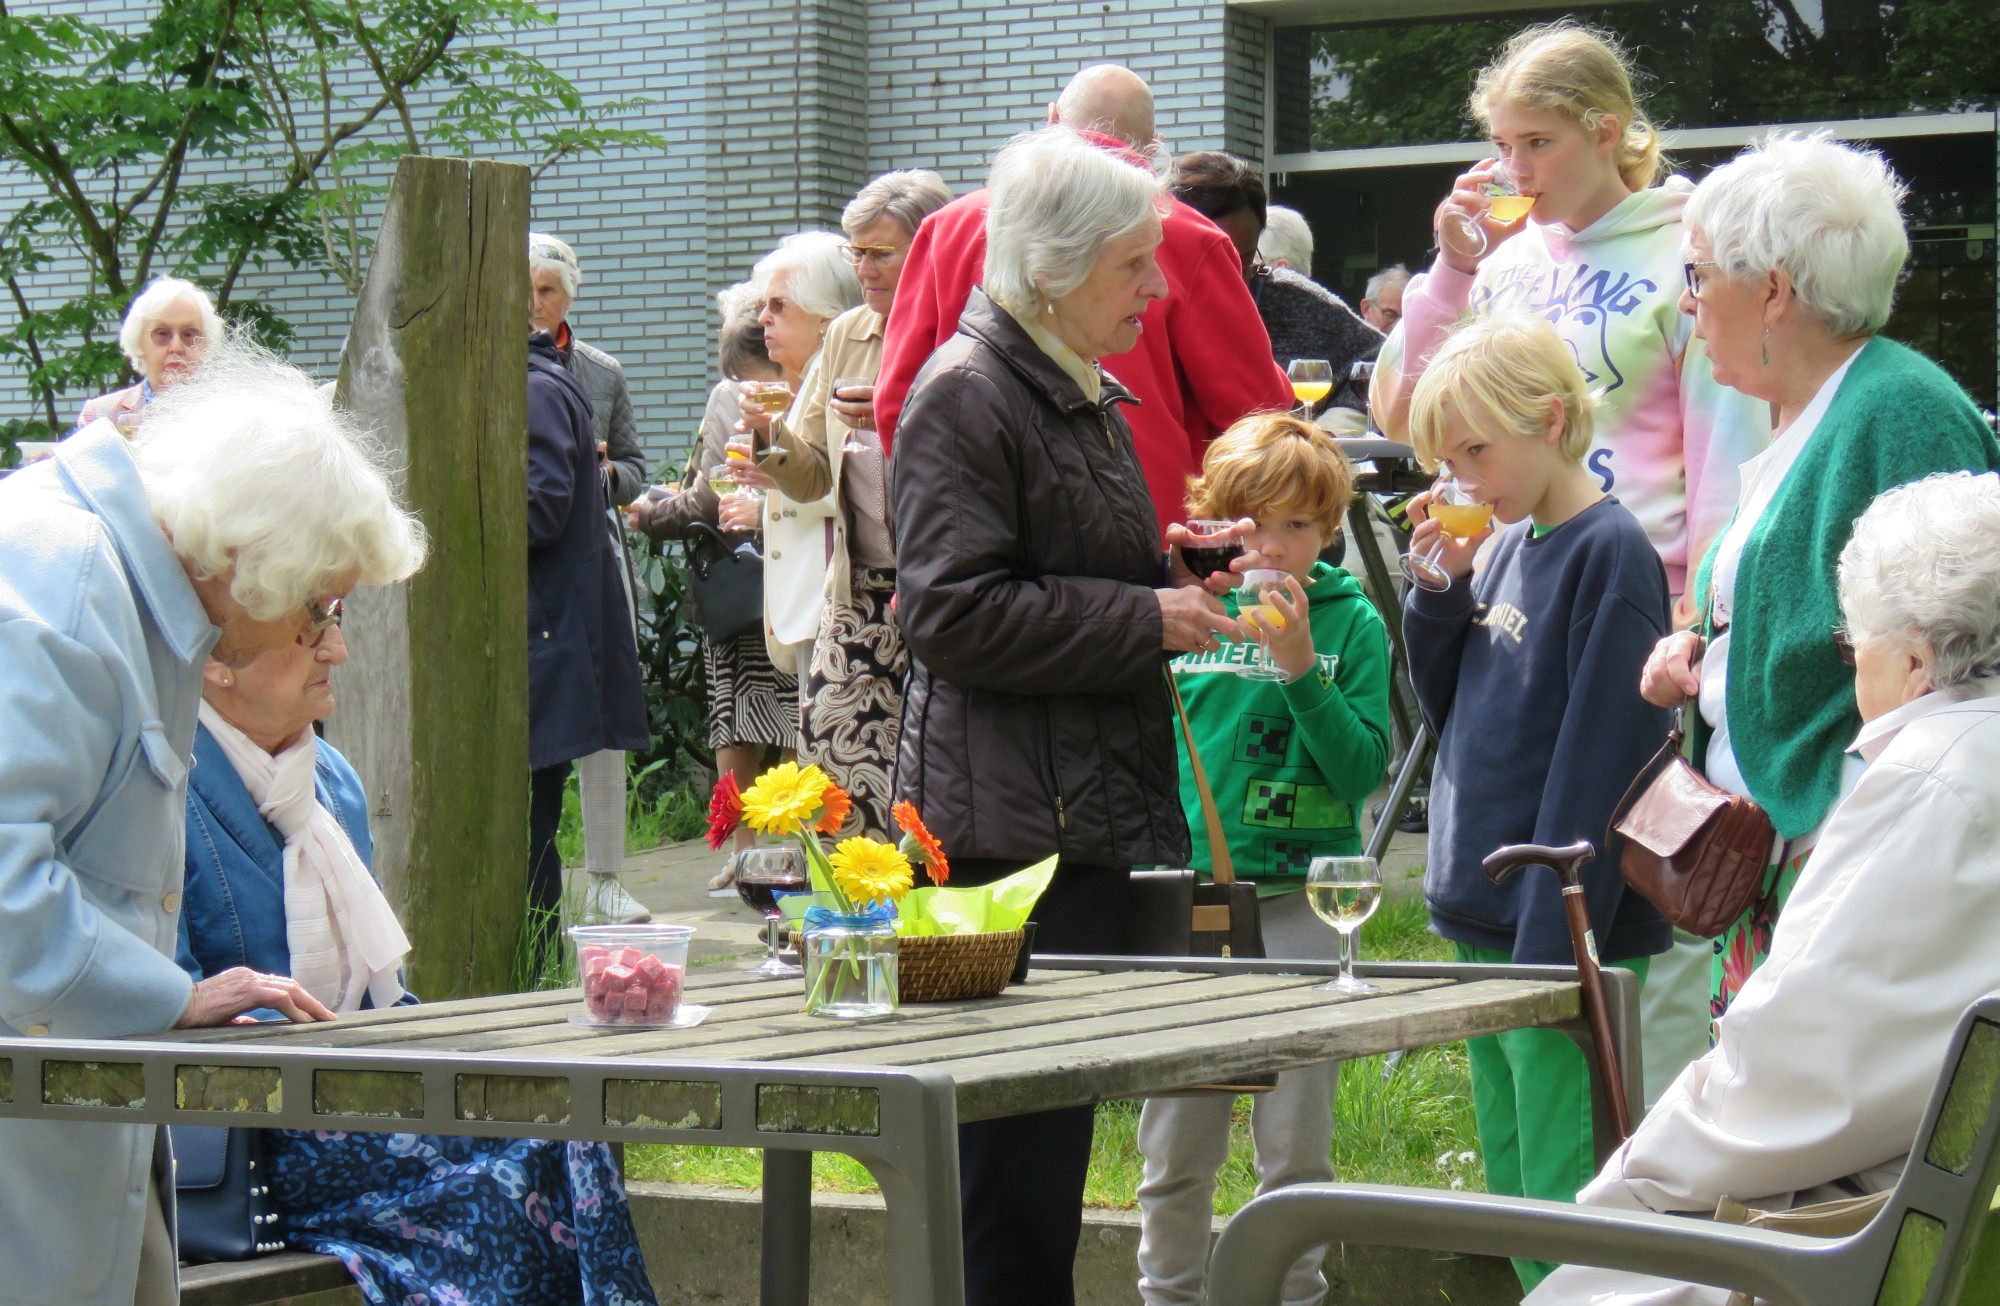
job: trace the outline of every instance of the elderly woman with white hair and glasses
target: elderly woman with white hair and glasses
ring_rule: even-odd
[[[1742,466],[1740,504],[1703,562],[1690,591],[1699,624],[1661,640],[1646,668],[1641,691],[1659,706],[1698,705],[1697,757],[1710,781],[1756,800],[1770,815],[1780,840],[1761,900],[1716,943],[1710,1015],[1720,1016],[1771,948],[1772,929],[1835,805],[1860,774],[1844,750],[1859,724],[1847,674],[1824,634],[1840,621],[1834,571],[1857,517],[1884,490],[1938,472],[2000,468],[2000,446],[1973,403],[1936,363],[1880,335],[1909,246],[1898,206],[1905,189],[1879,155],[1820,137],[1789,137],[1756,146],[1708,175],[1686,205],[1684,312],[1692,314],[1717,381],[1772,405],[1778,415],[1771,447]]]
[[[803,415],[799,398],[817,379],[816,365],[834,319],[863,302],[862,290],[841,236],[823,230],[790,234],[754,265],[752,281],[762,305],[758,315],[769,359],[783,370],[783,384],[745,380],[740,387],[740,440],[732,442],[731,462],[741,483],[766,489],[771,483],[754,470],[752,459],[771,443],[773,422],[783,413],[794,427]],[[828,565],[827,534],[840,509],[829,493],[804,502],[772,489],[761,500],[749,495],[732,496],[721,503],[720,520],[725,530],[764,529],[766,635],[773,664],[795,673],[803,685],[812,648],[820,626]]]
[[[192,376],[208,348],[223,337],[224,325],[207,293],[189,281],[163,276],[150,283],[130,304],[118,335],[121,350],[140,380],[134,385],[91,398],[81,406],[75,427],[79,430],[100,418],[110,420],[128,435],[135,429],[147,404],[159,394]]]
[[[1838,559],[1838,627],[1803,618],[1836,665],[1849,661],[1856,730],[1835,746],[1857,754],[1858,777],[1835,808],[1776,928],[1767,957],[1719,1023],[1717,1045],[1685,1070],[1577,1200],[1587,1204],[1709,1217],[1724,1198],[1761,1210],[1788,1210],[1888,1191],[1899,1178],[1961,1013],[2000,981],[2000,701],[2000,477],[1960,471],[1889,489],[1861,514]],[[1727,1290],[1573,1266],[1556,1272],[1528,1299],[1529,1306],[1724,1306]]]
[[[882,358],[884,329],[910,244],[924,218],[951,201],[951,193],[934,172],[901,170],[878,177],[860,190],[841,216],[848,242],[840,248],[854,268],[865,301],[832,321],[819,359],[789,421],[772,423],[769,449],[755,465],[787,499],[800,504],[825,499],[837,504],[824,588],[825,601],[801,700],[800,749],[803,759],[821,765],[853,799],[853,808],[840,833],[890,837],[891,778],[908,660],[890,605],[895,586],[895,555],[888,521],[887,464],[873,416],[873,386]]]
[[[892,467],[898,614],[911,658],[896,773],[896,798],[913,802],[952,858],[952,883],[982,884],[1056,855],[1060,865],[1034,912],[1038,950],[1060,954],[1120,952],[1132,866],[1187,865],[1190,838],[1180,804],[1167,655],[1217,647],[1217,635],[1239,630],[1198,583],[1174,585],[1163,562],[1152,499],[1121,406],[1132,397],[1097,361],[1133,348],[1146,307],[1169,293],[1154,254],[1162,239],[1163,186],[1153,174],[1054,125],[1013,139],[991,171],[983,289],[972,290],[957,330],[919,370],[898,423]],[[967,1303],[1069,1303],[1092,1130],[1089,1106],[960,1127]]]
[[[133,444],[102,422],[63,442],[57,454],[0,482],[0,489],[0,759],[0,1036],[107,1038],[226,1023],[242,1013],[270,1008],[295,1021],[332,1020],[333,1013],[293,979],[236,966],[195,982],[175,962],[183,880],[184,802],[205,666],[229,682],[263,654],[311,640],[337,621],[340,602],[354,586],[406,579],[424,560],[424,531],[399,504],[385,464],[304,375],[244,346],[214,345],[196,377],[157,399]],[[115,1306],[175,1300],[175,1252],[163,1201],[173,1191],[166,1139],[150,1125],[0,1121],[0,1294],[6,1301]]]
[[[607,504],[614,509],[632,503],[645,489],[649,467],[636,439],[632,405],[619,360],[578,338],[567,318],[583,279],[577,257],[570,245],[546,233],[530,232],[528,242],[533,332],[549,334],[558,361],[575,378],[588,400],[597,460],[603,471]],[[644,923],[652,914],[622,886],[627,812],[627,752],[607,747],[577,759],[587,881],[581,916],[591,922]],[[618,581],[636,642],[636,587],[624,544],[624,522],[616,512],[607,512],[605,526],[619,560]]]

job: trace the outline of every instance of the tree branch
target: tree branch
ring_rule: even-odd
[[[224,9],[222,28],[218,35],[201,86],[192,87],[189,104],[160,169],[141,191],[133,197],[128,210],[121,217],[129,217],[154,189],[163,185],[159,204],[140,249],[134,279],[134,284],[144,284],[166,227],[183,172],[194,119],[203,93],[212,88],[234,30],[235,1],[229,0]]]
[[[409,153],[416,154],[421,153],[421,144],[402,86],[396,85],[382,62],[378,48],[368,33],[364,16],[356,0],[347,0],[347,7],[352,23],[352,31],[371,68],[391,96],[401,121]]]
[[[10,272],[4,279],[20,315],[22,335],[28,350],[34,373],[39,373],[47,366],[31,324],[32,318],[28,303],[16,277]],[[34,383],[44,406],[51,435],[55,435],[61,430],[56,413],[53,388],[44,381],[36,379]],[[0,17],[4,17],[4,8],[0,8]]]
[[[103,272],[107,289],[121,296],[128,287],[120,267],[116,241],[99,220],[94,207],[77,182],[74,170],[53,141],[30,137],[11,115],[0,114],[0,130],[28,160],[53,197],[69,207],[82,234],[92,262]]]

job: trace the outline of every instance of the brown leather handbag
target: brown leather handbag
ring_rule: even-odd
[[[1754,801],[1712,785],[1683,757],[1683,710],[1676,709],[1667,742],[1633,782],[1610,818],[1610,833],[1624,838],[1620,869],[1627,884],[1653,904],[1678,928],[1709,939],[1721,935],[1759,900],[1775,848],[1775,829],[1767,813]]]

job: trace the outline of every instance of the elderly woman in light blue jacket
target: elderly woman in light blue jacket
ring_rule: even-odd
[[[240,1013],[270,1007],[295,1020],[331,1019],[333,1014],[290,979],[239,968],[193,983],[175,962],[183,862],[185,784],[207,658],[233,668],[330,625],[350,587],[405,578],[423,559],[422,528],[398,506],[382,469],[302,374],[242,346],[217,346],[196,378],[155,401],[138,441],[129,445],[107,419],[68,439],[54,457],[0,482],[0,1036],[109,1038],[227,1022]],[[151,1126],[0,1120],[0,1305],[120,1306],[176,1300],[165,1137]]]

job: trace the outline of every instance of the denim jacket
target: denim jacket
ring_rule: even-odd
[[[63,443],[54,457],[0,481],[0,1036],[105,1038],[156,1033],[170,1028],[188,1006],[192,983],[173,959],[181,898],[184,791],[205,661],[217,635],[146,498],[127,444],[110,422],[101,420]],[[0,1120],[0,1305],[13,1306],[129,1304],[134,1296],[155,1130],[151,1125]]]

